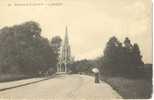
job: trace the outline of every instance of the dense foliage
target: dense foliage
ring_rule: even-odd
[[[99,58],[95,60],[89,60],[85,59],[74,62],[71,64],[71,69],[72,73],[82,73],[89,74],[93,74],[92,69],[94,68],[101,67],[101,65],[100,58]]]
[[[32,74],[37,74],[41,72],[45,72],[50,68],[55,69],[55,66],[57,62],[57,55],[54,53],[52,48],[49,42],[46,38],[41,37],[41,28],[40,28],[38,23],[30,21],[31,22],[27,22],[20,25],[16,25],[11,27],[5,27],[0,30],[0,73],[19,73],[31,75]]]
[[[134,43],[136,44],[132,45],[130,39],[126,37],[123,44],[121,42],[120,43],[116,37],[111,37],[107,43],[106,47],[104,51],[104,55],[102,59],[102,66],[101,70],[103,74],[108,75],[117,76],[115,75],[131,76],[136,77],[142,74],[143,74],[143,68],[144,64],[142,60],[142,55],[141,57],[140,50],[138,44]]]
[[[56,36],[52,38],[51,42],[51,46],[54,52],[59,55],[60,53],[60,49],[62,44],[62,40],[60,36]]]
[[[71,66],[71,70],[73,74],[74,73],[85,72],[83,73],[90,72],[91,71],[91,67],[93,67],[89,62],[89,61],[85,59],[83,60],[78,61],[74,62]]]

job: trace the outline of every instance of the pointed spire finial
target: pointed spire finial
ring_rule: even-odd
[[[67,35],[68,32],[68,29],[66,25],[66,31],[65,29]]]
[[[65,44],[69,44],[68,41],[69,43],[68,36],[68,29],[66,25],[65,34],[65,38],[64,42],[65,40]]]

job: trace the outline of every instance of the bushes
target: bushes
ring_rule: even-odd
[[[94,64],[95,61],[91,60],[88,60],[84,59],[84,60],[77,61],[75,62],[71,65],[70,66],[72,73],[77,73],[81,72],[87,74],[89,74],[93,72],[91,71],[92,69],[93,68],[97,65]]]

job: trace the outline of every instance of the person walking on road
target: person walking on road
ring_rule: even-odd
[[[93,68],[92,71],[94,72],[95,76],[95,83],[99,83],[99,69],[97,68]]]

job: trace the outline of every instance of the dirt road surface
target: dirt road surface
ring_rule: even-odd
[[[45,80],[37,83],[24,86],[3,91],[0,92],[0,99],[15,99],[22,100],[20,99],[36,100],[40,100],[38,99],[45,100],[102,100],[107,99],[105,100],[114,99],[121,99],[121,96],[114,90],[113,90],[111,86],[104,82],[102,82],[99,84],[95,84],[94,82],[94,78],[90,76],[75,74],[77,75],[58,75],[54,78],[48,79],[50,80]]]

